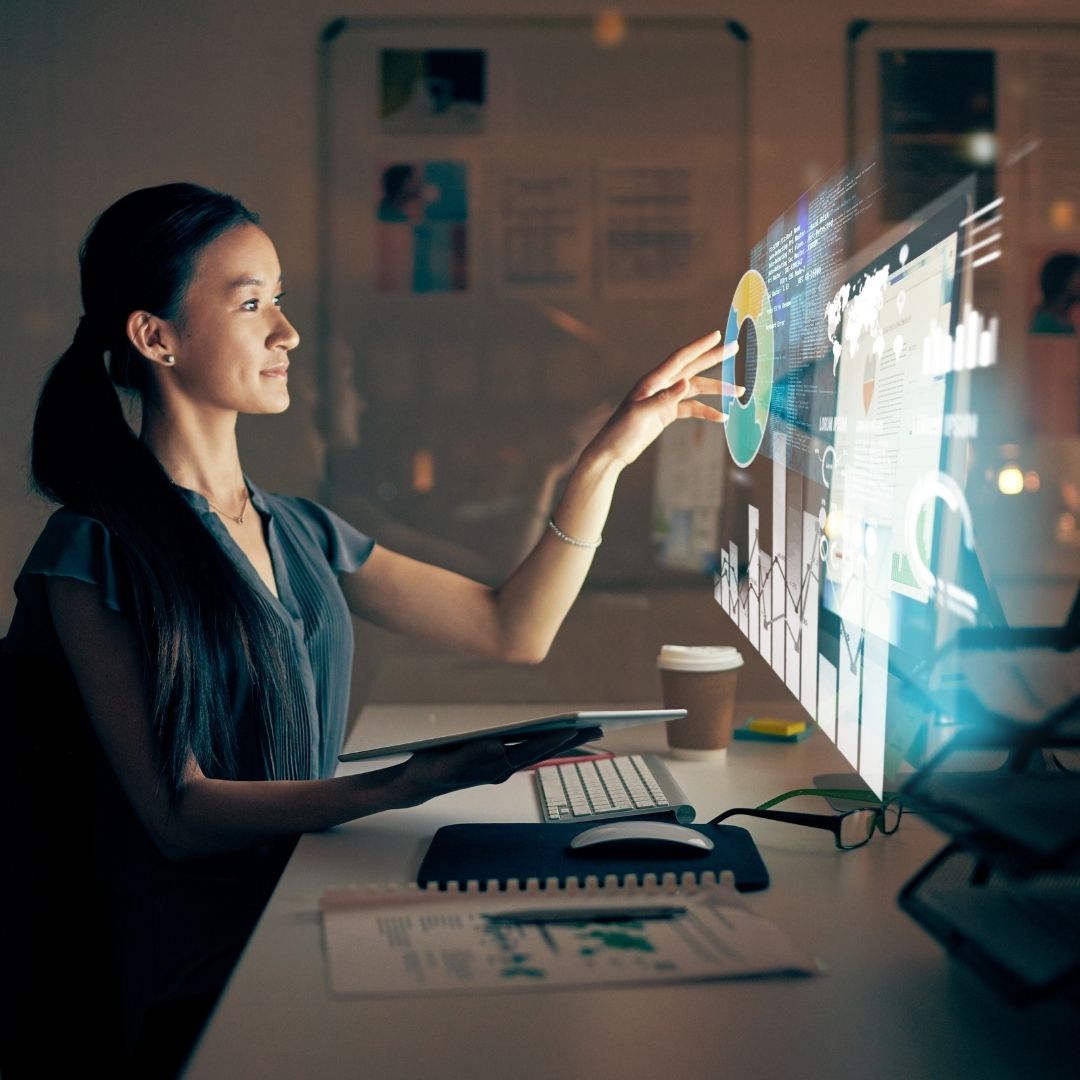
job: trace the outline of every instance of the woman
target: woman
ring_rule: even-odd
[[[77,813],[94,838],[92,870],[121,1007],[123,1053],[142,1076],[175,1071],[217,996],[298,835],[390,808],[410,806],[464,786],[503,781],[515,770],[571,745],[557,733],[508,748],[495,739],[450,751],[418,753],[402,764],[363,775],[332,778],[346,717],[352,639],[349,612],[382,626],[484,656],[528,664],[541,661],[586,575],[619,475],[676,417],[724,418],[695,395],[720,393],[721,384],[697,374],[715,363],[715,332],[682,349],[641,380],[582,453],[543,538],[500,588],[492,588],[383,549],[316,503],[265,493],[244,476],[234,433],[238,413],[273,414],[289,407],[288,358],[300,339],[282,310],[282,275],[275,248],[250,211],[228,196],[188,184],[174,184],[132,192],[101,214],[80,251],[83,318],[43,388],[34,427],[31,471],[38,490],[60,503],[16,582],[18,605],[3,651],[23,674],[41,663],[56,673],[42,697],[69,684],[98,756],[95,787]],[[138,437],[127,422],[114,386],[133,391],[142,406]],[[33,689],[21,698],[23,713],[43,709]],[[72,793],[58,790],[41,806],[69,805]]]

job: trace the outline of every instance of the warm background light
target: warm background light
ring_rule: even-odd
[[[603,8],[596,14],[593,30],[593,37],[597,44],[605,48],[613,48],[622,44],[627,34],[627,26],[625,17],[617,8]]]
[[[998,475],[998,488],[1001,493],[1008,495],[1016,495],[1024,490],[1024,476],[1021,470],[1015,465],[1009,465],[1001,469]]]
[[[1072,231],[1077,225],[1077,204],[1073,200],[1067,199],[1053,201],[1049,208],[1050,223],[1056,231]]]
[[[412,480],[412,486],[414,491],[419,494],[430,493],[435,487],[435,466],[433,454],[429,451],[421,449],[416,452],[413,459]]]

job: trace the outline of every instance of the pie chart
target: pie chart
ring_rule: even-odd
[[[726,326],[722,379],[729,384],[735,383],[735,355],[737,351],[739,333],[744,322],[750,320],[756,334],[757,360],[753,387],[748,400],[743,404],[734,395],[723,394],[723,406],[729,417],[725,427],[726,438],[732,458],[739,467],[745,468],[754,460],[763,441],[771,404],[774,375],[774,347],[772,301],[766,284],[760,273],[749,269],[744,273],[735,289]]]
[[[864,363],[863,380],[863,407],[864,413],[868,413],[873,399],[876,384],[877,356],[875,352],[870,351]]]

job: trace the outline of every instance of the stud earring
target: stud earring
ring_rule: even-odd
[[[169,366],[175,365],[175,356],[171,354],[167,354],[162,357],[164,363]]]

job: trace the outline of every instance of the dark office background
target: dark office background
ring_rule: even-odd
[[[151,0],[36,0],[32,4],[0,1],[0,270],[3,391],[0,395],[0,579],[11,583],[49,508],[27,495],[26,448],[37,390],[48,366],[70,340],[78,313],[76,247],[93,216],[128,189],[186,178],[233,192],[259,211],[278,248],[288,276],[289,311],[304,340],[293,360],[293,406],[285,417],[242,422],[242,448],[247,469],[264,487],[306,495],[318,494],[325,457],[316,422],[317,40],[332,18],[351,15],[593,15],[603,4],[547,0],[494,0],[463,6],[456,0],[400,0],[358,4],[340,0],[253,0],[238,4],[207,0],[168,3]],[[943,15],[940,1],[912,0],[902,8],[883,0],[731,0],[727,3],[665,2],[624,4],[626,14],[721,14],[740,23],[751,35],[748,235],[755,239],[806,188],[837,168],[847,156],[846,70],[849,26],[856,20],[935,19]],[[952,0],[947,15],[957,20],[1045,22],[1080,18],[1075,0]],[[647,596],[610,597],[623,628],[653,611]],[[703,634],[714,624],[709,586],[702,583],[702,606],[690,625]],[[6,585],[0,592],[0,622],[7,624],[15,600]],[[891,112],[894,130],[918,131],[918,119]],[[976,55],[969,80],[992,82],[992,74]],[[730,298],[716,297],[718,324]],[[672,345],[690,335],[672,327]],[[639,632],[631,645],[652,647]],[[641,356],[641,370],[658,358]],[[598,693],[608,689],[599,671]]]

